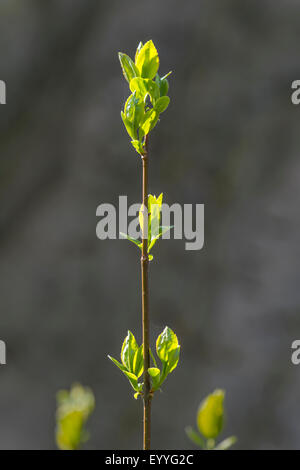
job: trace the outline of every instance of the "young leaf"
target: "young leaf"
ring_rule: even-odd
[[[232,437],[227,438],[217,445],[214,449],[215,450],[227,450],[231,447],[237,442],[237,438],[234,436],[230,436]]]
[[[157,73],[155,77],[155,82],[156,82],[159,88],[160,94],[161,97],[167,95],[169,88],[169,84],[167,78],[172,72],[169,72],[168,74],[161,78]]]
[[[130,95],[125,104],[124,109],[124,113],[127,120],[132,124],[134,133],[136,135],[137,130],[144,116],[144,105],[140,97],[134,91],[134,93]]]
[[[165,111],[169,105],[170,101],[170,98],[167,96],[162,96],[156,101],[155,106],[155,110],[159,113],[161,113]]]
[[[187,435],[192,442],[198,446],[203,449],[205,448],[205,442],[199,434],[190,426],[189,426],[185,428],[185,431]]]
[[[150,218],[149,227],[149,242],[153,239],[151,238],[156,238],[159,234],[160,215],[161,211],[163,197],[163,193],[162,192],[158,198],[154,195],[149,194],[148,199],[148,210]]]
[[[166,233],[175,226],[160,226],[160,230],[159,235],[160,237],[164,235]]]
[[[123,343],[121,351],[121,359],[123,364],[127,369],[128,371],[132,372],[133,370],[133,361],[135,353],[138,349],[138,345],[133,334],[129,331]]]
[[[56,441],[59,448],[63,450],[75,450],[79,449],[80,445],[88,439],[88,434],[85,428],[85,423],[95,407],[95,399],[93,393],[89,388],[83,387],[79,384],[75,384],[71,387],[70,391],[64,390],[59,391],[57,395],[57,406],[56,419],[57,423],[56,430]]]
[[[135,353],[133,361],[133,373],[139,378],[142,374],[144,369],[143,356],[143,345],[141,345]]]
[[[146,78],[153,79],[158,71],[159,65],[159,58],[158,53],[151,39],[140,49],[136,57],[135,64],[139,71],[141,77]]]
[[[225,394],[224,390],[216,389],[213,393],[209,395],[204,399],[200,405],[197,416],[197,421],[198,429],[206,439],[215,439],[219,435],[221,431],[223,426],[224,416],[224,410],[223,405]]]
[[[158,86],[153,80],[140,78],[141,77],[136,77],[138,78],[133,78],[130,83],[130,90],[140,96],[144,103],[146,102],[146,99],[149,94],[152,103],[153,103],[158,99],[160,95]]]
[[[172,226],[160,226],[159,229],[159,235],[156,237],[151,239],[151,241],[148,247],[148,253],[150,252],[157,240],[161,237],[172,228],[174,227]]]
[[[140,41],[137,48],[135,56],[135,61],[136,61],[138,54],[142,48],[143,47],[143,43]]]
[[[129,135],[132,139],[136,140],[137,136],[137,134],[132,123],[126,118],[125,114],[121,111],[121,116],[126,129]]]
[[[115,359],[112,357],[108,355],[108,359],[109,358],[123,373],[126,369],[127,368]]]
[[[129,56],[123,53],[119,52],[119,58],[123,73],[124,77],[128,82],[129,84],[132,79],[133,78],[139,76],[139,72],[135,64]]]
[[[120,236],[121,234],[122,236],[135,244],[140,248],[142,247],[142,245],[140,241],[122,232],[120,232]]]
[[[139,392],[140,390],[139,385],[137,379],[138,381],[138,379],[135,374],[132,373],[125,370],[123,372],[127,377],[133,388],[136,392]]]
[[[138,140],[132,140],[131,143],[135,150],[141,155],[143,155],[145,151],[143,144]]]
[[[144,135],[148,135],[150,131],[154,128],[158,120],[159,116],[159,115],[153,107],[152,109],[148,110],[144,115],[144,117],[141,122],[140,127]]]
[[[179,346],[176,348],[171,350],[169,353],[167,365],[167,371],[166,369],[167,375],[171,373],[177,366],[179,360],[180,350],[180,346]]]
[[[149,194],[148,197],[148,210],[146,216],[146,218],[148,214],[148,244],[149,242],[148,250],[149,254],[149,247],[151,243],[152,238],[157,236],[160,232],[159,224],[160,220],[160,214],[162,203],[163,193],[161,193],[159,197]],[[143,225],[144,221],[143,216],[143,209],[144,207],[142,203],[139,213],[139,221],[142,232],[143,230]],[[152,231],[155,233],[152,235]]]
[[[166,80],[168,76],[169,77],[172,73],[172,71],[169,72],[160,79],[162,80]]]
[[[147,80],[139,77],[140,78],[133,78],[130,83],[130,89],[133,94],[134,92],[138,94],[144,102],[149,92],[148,91]]]
[[[162,333],[161,333],[157,339],[156,345],[156,349],[158,357],[159,357],[162,362],[167,362],[169,357],[170,352],[178,347],[178,340],[176,334],[168,327],[166,327]]]
[[[152,379],[152,390],[154,391],[158,389],[159,388],[160,378],[160,370],[157,368],[150,368],[149,367],[148,372]]]
[[[58,424],[56,430],[56,441],[57,445],[60,450],[78,450],[83,441],[82,434],[83,423],[84,425],[83,417],[80,411],[74,410],[63,416],[59,419]]]
[[[158,369],[156,360],[152,352],[151,347],[149,350],[151,358],[152,358],[153,363],[156,369],[157,367]]]

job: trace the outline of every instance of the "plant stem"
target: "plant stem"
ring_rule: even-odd
[[[149,338],[150,334],[149,321],[149,291],[148,272],[149,268],[148,245],[148,136],[145,137],[145,152],[142,157],[143,175],[143,231],[141,264],[142,286],[142,316],[143,338],[144,377],[144,387],[143,396],[144,408],[143,431],[143,450],[150,450],[151,436],[151,401],[152,399],[150,377],[147,369],[150,367],[150,342]]]

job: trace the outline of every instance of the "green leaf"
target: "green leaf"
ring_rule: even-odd
[[[130,95],[125,104],[124,108],[124,112],[126,120],[130,122],[132,125],[134,135],[137,135],[137,130],[140,125],[140,124],[144,117],[144,106],[143,102],[139,96],[138,96],[135,91],[134,93]]]
[[[224,390],[216,389],[213,393],[209,395],[204,399],[200,405],[197,416],[197,421],[198,429],[206,439],[215,439],[219,435],[221,431],[223,426],[224,416],[224,410],[223,405],[225,394]]]
[[[123,373],[126,369],[127,368],[115,359],[112,357],[108,355],[108,359],[109,358]]]
[[[143,43],[141,42],[139,42],[136,52],[135,57],[135,61],[136,61],[138,54],[142,48],[143,47]]]
[[[155,77],[155,82],[156,82],[159,88],[161,98],[162,96],[166,96],[168,93],[169,87],[169,83],[167,79],[167,77],[173,72],[170,72],[161,78],[157,73]]]
[[[124,76],[126,80],[130,83],[131,79],[140,75],[138,69],[135,64],[129,56],[123,53],[119,52],[119,54],[118,54],[123,73]]]
[[[153,104],[155,104],[156,100],[158,100],[160,96],[159,89],[156,83],[152,80],[147,80],[147,87],[149,95]]]
[[[59,449],[64,450],[76,450],[79,448],[82,441],[82,435],[83,419],[82,414],[78,411],[74,410],[60,419],[59,424],[56,430],[56,442]]]
[[[151,238],[151,241],[149,245],[148,246],[148,253],[150,252],[157,240],[161,237],[172,228],[175,226],[160,226],[159,229],[159,235],[157,237],[153,238]]]
[[[125,114],[121,111],[121,116],[126,129],[129,135],[132,139],[136,140],[137,136],[137,134],[132,123],[126,118]]]
[[[129,331],[123,343],[121,351],[121,359],[123,364],[127,369],[128,371],[132,372],[133,370],[133,361],[135,353],[138,349],[138,345],[133,334]]]
[[[139,392],[140,390],[138,382],[138,379],[135,374],[132,373],[125,370],[123,372],[127,377],[133,388],[136,392]]]
[[[157,368],[150,368],[149,367],[148,372],[152,379],[152,390],[154,391],[158,389],[159,388],[160,380],[160,370]]]
[[[170,101],[170,98],[167,96],[162,96],[156,101],[155,106],[155,110],[159,113],[161,113],[165,111],[169,105]]]
[[[158,71],[159,65],[159,58],[158,53],[151,39],[142,47],[140,49],[136,57],[135,65],[139,71],[141,77],[146,78],[153,79]]]
[[[151,358],[152,358],[153,363],[156,369],[157,367],[158,369],[156,360],[152,352],[151,347],[149,350]]]
[[[122,361],[124,360],[125,364],[121,364],[115,359],[110,356],[108,356],[111,361],[121,370],[128,379],[131,385],[136,392],[141,393],[143,384],[138,383],[138,377],[142,374],[143,370],[143,365],[142,346],[136,350],[134,354],[131,362],[131,352],[135,350],[136,343],[134,337],[130,331],[124,341],[121,353]],[[133,369],[130,372],[129,368]],[[137,373],[134,372],[137,371]]]
[[[171,226],[160,226],[160,231],[159,236],[162,236],[167,232],[174,227],[173,225]]]
[[[231,447],[237,442],[237,438],[234,436],[230,436],[232,437],[227,438],[217,445],[214,450],[227,450]]]
[[[163,365],[162,370],[160,375],[159,386],[163,383],[169,373],[171,373],[177,366],[179,360],[180,348],[177,337],[173,331],[169,328],[167,326],[158,338],[157,337],[156,348],[157,354],[161,361]]]
[[[144,369],[143,352],[143,345],[141,345],[135,353],[133,361],[133,373],[139,378],[142,374]]]
[[[163,367],[161,372],[159,386],[163,385],[162,384],[170,373],[176,368],[179,360],[180,350],[180,346],[179,346],[175,349],[171,350],[168,356],[168,360],[163,362]]]
[[[153,103],[158,99],[160,95],[159,92],[159,88],[157,84],[152,80],[148,79],[144,79],[139,77],[137,78],[133,78],[130,83],[130,90],[140,96],[141,99],[145,104],[147,96],[149,95],[152,103]]]
[[[145,151],[143,144],[138,140],[132,140],[131,143],[135,150],[141,155],[143,155]]]
[[[205,448],[205,443],[201,436],[190,426],[189,426],[185,428],[185,431],[187,435],[192,442],[198,446],[203,449]]]
[[[141,122],[140,127],[143,132],[144,135],[148,135],[150,131],[154,128],[158,121],[159,115],[154,108],[152,108],[145,113],[144,117]]]
[[[177,347],[177,348],[170,351],[169,353],[167,367],[167,375],[171,373],[177,366],[179,360],[180,352],[180,346]]]
[[[132,242],[136,245],[141,249],[142,247],[142,245],[140,241],[139,240],[129,236],[129,235],[126,234],[122,232],[120,232],[120,236],[121,235],[125,238]]]
[[[80,445],[88,439],[88,434],[84,426],[88,418],[94,409],[95,403],[95,399],[92,391],[88,388],[83,387],[79,384],[74,384],[70,391],[64,390],[57,393],[57,406],[56,419],[57,423],[56,430],[56,441],[59,448],[63,450],[74,450],[79,449]]]
[[[149,93],[147,83],[148,85],[148,80],[140,78],[133,78],[130,83],[130,89],[133,94],[134,92],[138,94],[144,102],[146,98]]]
[[[160,79],[163,80],[168,79],[166,78],[172,74],[172,71],[169,72]]]
[[[167,362],[169,357],[170,352],[178,347],[178,341],[177,337],[173,331],[168,327],[166,327],[162,333],[161,333],[157,339],[156,344],[156,348],[157,354],[161,361],[163,362]]]
[[[162,204],[163,197],[163,193],[161,193],[157,198],[155,195],[149,194],[148,199],[148,211],[150,218],[150,234],[151,232],[151,227],[156,226],[156,228],[157,232],[155,236],[159,233],[160,215]],[[152,237],[151,235],[150,240]]]
[[[157,238],[155,232],[152,236],[152,229],[159,234],[158,237],[160,236],[161,227],[159,227],[160,219],[160,214],[162,205],[163,193],[161,193],[159,197],[149,194],[148,197],[148,214],[145,215],[148,216],[148,254],[149,252],[149,247],[151,244],[152,237]],[[143,214],[143,209],[144,207],[142,203],[139,213],[139,221],[142,232],[143,232],[144,221]]]
[[[160,215],[162,203],[163,196],[162,192],[158,198],[156,196],[149,194],[148,199],[149,226],[148,229],[148,251],[149,253],[149,248],[152,239],[157,237],[159,234]]]

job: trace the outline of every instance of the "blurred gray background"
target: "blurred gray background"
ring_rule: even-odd
[[[237,434],[239,449],[269,449],[300,448],[300,368],[291,364],[291,342],[300,337],[299,212],[300,193],[299,128],[300,109],[290,103],[291,82],[299,77],[300,2],[295,0],[165,0],[137,1],[63,0],[39,1],[0,0],[0,79],[7,82],[7,106],[0,106],[0,338],[7,342],[7,365],[0,367],[0,449],[54,449],[55,392],[77,381],[94,389],[97,405],[89,426],[92,436],[86,448],[141,448],[142,404],[134,400],[127,381],[105,355],[117,356],[128,328],[141,340],[139,253],[127,240],[101,241],[96,238],[96,207],[103,202],[118,204],[118,195],[128,195],[129,204],[141,201],[141,165],[122,124],[119,113],[129,92],[121,73],[116,52],[123,51],[133,56],[138,42],[153,39],[161,58],[161,74],[174,70],[170,80],[171,105],[151,137],[150,191],[158,195],[163,190],[166,203],[205,203],[205,247],[200,251],[184,251],[184,240],[161,241],[154,249],[155,260],[151,266],[152,343],[166,324],[175,330],[183,347],[180,365],[153,402],[153,449],[192,449],[183,428],[194,423],[199,401],[216,387],[226,388],[227,422],[223,436]]]

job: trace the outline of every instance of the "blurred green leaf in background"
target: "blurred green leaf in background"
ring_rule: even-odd
[[[216,445],[215,439],[217,438],[222,431],[224,423],[224,407],[225,391],[221,389],[216,389],[213,393],[209,394],[200,404],[197,415],[197,422],[198,432],[196,431],[189,425],[186,429],[186,433],[190,440],[203,449],[210,450],[227,450],[237,441],[236,437],[232,436],[224,440]]]
[[[59,391],[57,395],[57,405],[56,420],[57,424],[56,429],[56,442],[59,449],[64,450],[77,450],[85,442],[89,439],[89,434],[85,428],[85,425],[95,406],[95,400],[93,392],[89,388],[81,386],[80,384],[75,384],[71,387],[70,391],[64,390]]]

